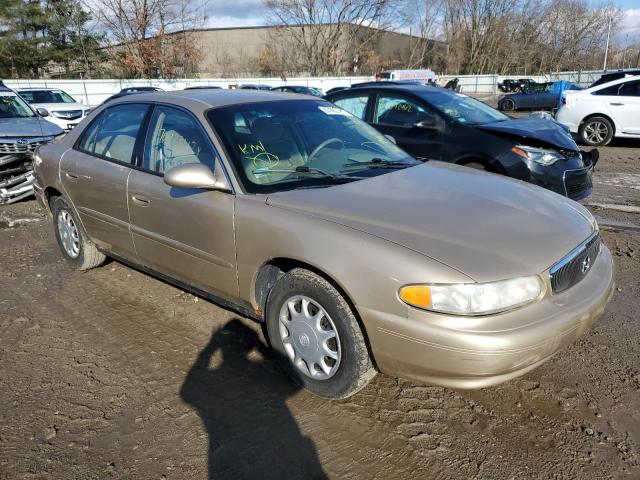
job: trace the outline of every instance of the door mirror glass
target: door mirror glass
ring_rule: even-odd
[[[219,168],[216,168],[217,172],[215,173],[206,165],[199,163],[189,163],[172,168],[164,173],[164,181],[167,185],[178,188],[197,189],[203,189],[225,191],[231,190],[226,178]]]
[[[38,107],[36,110],[36,111],[40,116],[45,117],[49,116],[49,112],[46,108]]]
[[[414,127],[427,130],[437,130],[439,129],[439,125],[436,118],[434,117],[427,117],[424,119],[419,121],[414,124]]]

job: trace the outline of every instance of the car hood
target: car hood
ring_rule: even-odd
[[[50,111],[69,111],[84,110],[89,109],[82,104],[78,103],[34,103],[30,105],[34,108],[44,108]]]
[[[493,133],[500,134],[504,134],[512,138],[515,138],[525,143],[533,141],[534,147],[543,144],[560,149],[575,151],[579,150],[575,142],[572,138],[562,127],[551,120],[530,118],[522,118],[484,124],[476,126],[479,129]]]
[[[61,134],[63,130],[55,124],[44,120],[39,117],[35,116],[26,118],[0,118],[0,137],[31,137],[54,136]]]
[[[415,251],[456,269],[478,282],[499,280],[543,272],[591,235],[594,229],[591,214],[578,204],[550,191],[519,181],[465,167],[432,161],[424,164],[368,179],[331,187],[288,191],[270,195],[265,202],[270,205],[297,211],[368,233]],[[357,245],[345,245],[344,256]],[[322,235],[322,226],[318,225],[317,235]]]

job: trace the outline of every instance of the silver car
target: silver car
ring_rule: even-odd
[[[53,215],[54,232],[66,259],[77,269],[97,268],[109,255],[266,323],[272,349],[290,375],[309,391],[330,398],[345,398],[363,388],[378,371],[455,388],[479,388],[510,380],[534,369],[583,333],[602,312],[613,290],[612,257],[600,240],[597,223],[585,208],[552,192],[516,180],[439,162],[418,163],[366,123],[324,100],[269,92],[199,90],[126,96],[103,105],[62,139],[38,149],[36,174],[38,199]]]

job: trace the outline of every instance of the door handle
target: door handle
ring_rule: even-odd
[[[147,198],[138,194],[136,194],[131,197],[134,203],[140,206],[145,207],[149,206],[150,202],[151,201]]]
[[[623,106],[624,104],[625,103],[616,102],[612,102],[614,103],[610,103],[610,105],[615,106]]]
[[[74,172],[65,172],[66,177],[72,181],[77,181],[79,177],[79,175]]]

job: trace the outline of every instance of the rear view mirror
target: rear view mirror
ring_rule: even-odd
[[[198,163],[187,164],[175,167],[165,172],[164,181],[167,185],[178,188],[197,189],[203,189],[223,191],[231,191],[231,187],[218,162],[216,162],[215,174],[208,166]]]
[[[38,107],[36,110],[37,114],[43,117],[45,117],[49,116],[49,113],[47,109],[46,108]]]

